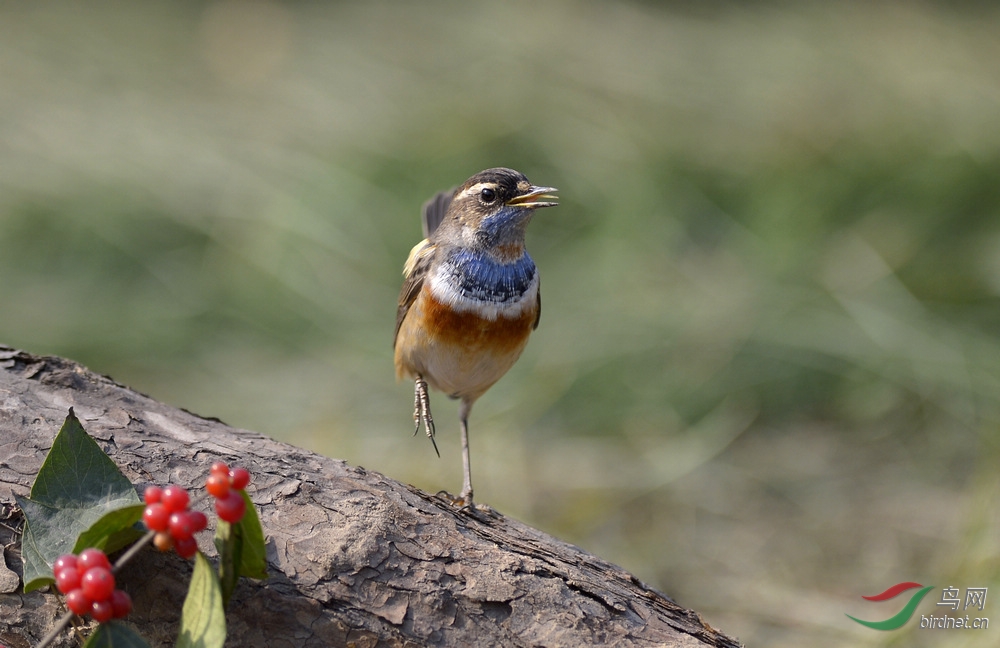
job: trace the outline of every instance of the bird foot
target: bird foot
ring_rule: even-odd
[[[419,431],[422,424],[425,428],[427,437],[431,440],[433,446],[436,454],[440,458],[440,453],[436,444],[435,437],[435,427],[430,408],[428,389],[426,381],[420,377],[416,377],[415,384],[414,419],[415,424],[414,437]]]
[[[436,493],[436,496],[445,500],[460,511],[464,511],[476,517],[481,513],[499,520],[502,516],[496,509],[488,505],[474,502],[471,493],[456,496],[443,490]]]
[[[443,490],[436,493],[437,497],[447,500],[452,505],[461,509],[473,508],[474,504],[470,493],[464,493],[457,496]]]

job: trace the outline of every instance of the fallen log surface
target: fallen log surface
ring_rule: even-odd
[[[228,645],[282,647],[341,646],[589,646],[737,647],[739,642],[708,626],[697,614],[647,586],[621,568],[505,516],[457,510],[446,501],[378,474],[163,404],[63,358],[34,355],[0,345],[0,542],[5,554],[0,566],[0,645],[12,648],[32,647],[51,628],[62,612],[57,596],[44,590],[24,594],[20,580],[20,517],[12,496],[26,494],[70,406],[90,433],[135,485],[203,483],[211,463],[220,460],[249,467],[255,478],[248,491],[257,506],[267,540],[268,580],[241,582],[228,613]],[[129,620],[153,645],[173,645],[190,569],[190,562],[151,549],[142,551],[119,576],[120,584],[136,602]],[[202,534],[201,549],[213,557],[210,534]],[[78,645],[68,631],[55,645]]]

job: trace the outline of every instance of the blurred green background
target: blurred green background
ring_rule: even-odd
[[[843,616],[882,620],[901,608],[901,599],[876,605],[860,599],[903,580],[936,585],[917,613],[936,614],[940,588],[1000,586],[1000,339],[1000,11],[987,4],[827,2],[771,3],[508,2],[480,3],[283,3],[243,2],[0,3],[0,341],[33,352],[66,355],[158,399],[373,469],[433,492],[462,484],[455,403],[434,397],[442,460],[412,430],[412,384],[394,382],[391,340],[401,266],[420,233],[418,210],[425,198],[485,167],[508,165],[561,190],[561,205],[536,217],[527,244],[543,276],[546,310],[519,365],[476,405],[470,426],[478,499],[623,566],[752,646],[995,646],[1000,628],[984,631],[868,630]],[[999,609],[993,591],[983,615]]]

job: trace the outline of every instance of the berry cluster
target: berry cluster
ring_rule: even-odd
[[[144,492],[144,500],[147,505],[143,515],[143,520],[147,528],[157,533],[153,541],[158,550],[168,551],[173,547],[182,558],[191,558],[199,549],[193,535],[207,527],[207,516],[199,510],[189,510],[190,496],[184,488],[176,485],[168,485],[167,487],[149,486]]]
[[[251,477],[249,471],[241,467],[230,469],[228,465],[222,462],[216,462],[211,466],[210,473],[205,485],[208,493],[214,497],[216,513],[221,520],[234,524],[240,521],[244,515],[246,506],[242,491],[249,484]]]
[[[115,580],[111,570],[111,563],[104,552],[94,547],[82,550],[79,555],[67,554],[56,559],[53,570],[57,588],[66,596],[66,607],[79,616],[89,615],[101,624],[115,618],[121,618],[129,614],[133,605],[130,596],[124,591],[115,589]]]

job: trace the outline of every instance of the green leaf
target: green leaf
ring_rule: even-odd
[[[33,501],[59,508],[82,508],[109,501],[123,499],[129,504],[141,502],[133,486],[116,465],[100,448],[93,438],[88,435],[71,409],[36,477],[29,496]]]
[[[246,505],[244,517],[237,524],[231,524],[219,519],[216,528],[215,545],[219,553],[219,574],[223,596],[224,606],[227,606],[241,576],[259,579],[267,579],[266,551],[263,532],[254,504],[245,491],[240,491]]]
[[[144,502],[113,510],[105,514],[95,523],[79,536],[73,550],[75,554],[87,547],[96,547],[110,554],[131,544],[144,535],[145,531],[135,526],[142,518],[145,507]]]
[[[22,557],[24,568],[25,593],[54,582],[51,569],[55,559],[64,554],[77,553],[86,547],[97,547],[109,554],[130,544],[144,534],[133,525],[143,516],[144,504],[138,504],[114,510],[102,515],[104,508],[100,506],[88,509],[61,509],[48,506],[29,499],[14,496],[26,519],[22,542]]]
[[[226,636],[226,624],[220,585],[208,561],[200,551],[195,555],[195,565],[187,596],[183,605],[177,645],[178,648],[223,648]]]
[[[144,639],[128,626],[113,620],[112,622],[100,624],[97,629],[86,641],[83,648],[149,648],[149,644]]]
[[[24,590],[27,593],[54,582],[51,570],[55,559],[64,554],[71,553],[77,535],[65,532],[79,522],[76,512],[57,509],[15,495],[15,499],[23,514],[26,521],[22,537],[22,551]]]
[[[267,579],[266,547],[263,532],[255,506],[245,491],[240,491],[246,504],[246,511],[242,519],[237,523],[243,543],[238,572],[239,575],[257,579]]]
[[[219,520],[216,527],[215,544],[219,554],[219,566],[218,570],[222,597],[224,607],[228,607],[229,602],[238,582],[243,545],[241,527]]]
[[[135,506],[142,504],[133,486],[83,428],[71,409],[66,421],[57,435],[32,487],[29,498],[16,497],[26,519],[23,540],[23,553],[25,593],[52,582],[51,567],[57,557],[86,547],[78,541],[85,533],[89,545],[113,549],[121,547],[130,527],[137,521]]]

